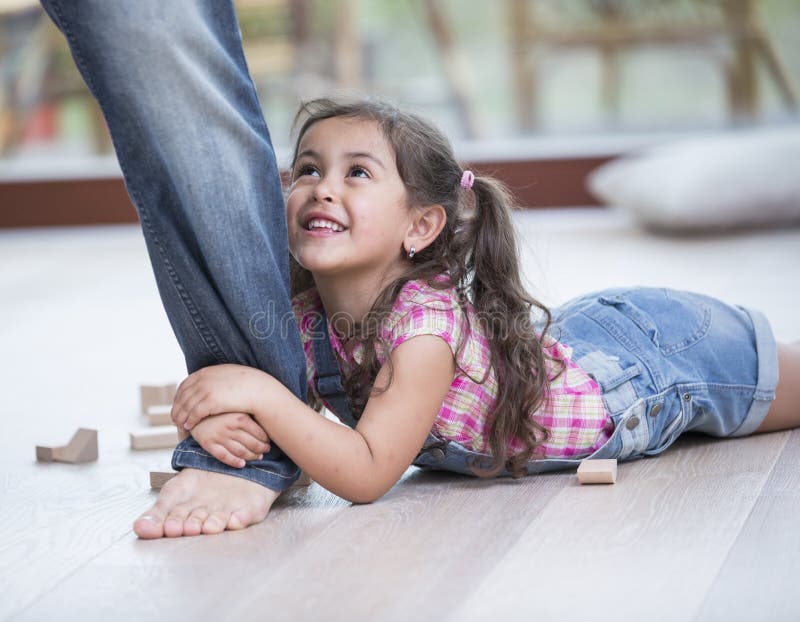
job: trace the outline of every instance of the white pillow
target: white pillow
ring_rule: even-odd
[[[606,203],[628,212],[645,227],[658,230],[700,230],[789,223],[800,223],[800,126],[734,131],[728,134],[688,139],[650,149],[643,153],[624,156],[601,166],[589,175],[587,182],[590,192]]]

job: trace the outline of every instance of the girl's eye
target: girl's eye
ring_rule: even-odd
[[[368,178],[369,174],[366,169],[358,165],[354,165],[350,170],[350,175],[355,177],[359,177]]]
[[[295,174],[295,179],[302,176],[309,175],[319,175],[318,170],[313,166],[309,164],[305,164],[298,167]]]

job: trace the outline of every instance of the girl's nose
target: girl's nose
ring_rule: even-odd
[[[328,177],[322,177],[315,186],[313,195],[316,201],[321,202],[333,202],[335,194],[332,185]]]

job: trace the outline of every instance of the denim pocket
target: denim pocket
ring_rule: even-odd
[[[623,368],[618,356],[610,355],[596,349],[574,360],[575,364],[585,372],[601,386],[603,403],[610,414],[614,414],[629,408],[638,398],[632,380],[642,375],[642,367],[638,362],[626,363],[627,367]]]
[[[637,326],[666,357],[690,347],[704,337],[710,328],[711,320],[711,308],[701,296],[692,293],[663,288],[637,288],[631,290],[597,297],[599,303],[614,308]]]

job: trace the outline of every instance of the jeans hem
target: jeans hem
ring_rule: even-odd
[[[767,414],[772,401],[775,397],[775,392],[778,382],[778,373],[777,344],[768,320],[760,311],[752,309],[741,307],[750,317],[753,325],[758,359],[758,377],[752,403],[747,415],[741,425],[731,436],[735,437],[746,436],[754,433],[764,420]]]
[[[173,451],[172,466],[176,471],[185,468],[194,468],[233,476],[252,481],[272,490],[281,492],[289,488],[299,479],[301,472],[299,467],[295,475],[285,475],[250,463],[241,469],[227,466],[203,450],[190,448],[186,449],[178,447]]]

